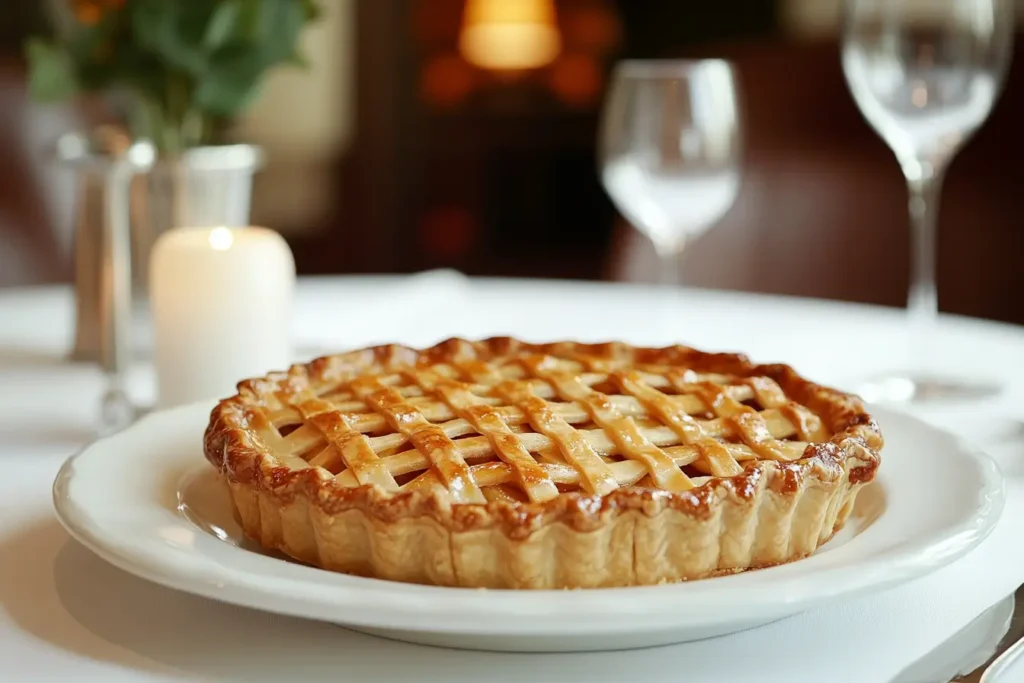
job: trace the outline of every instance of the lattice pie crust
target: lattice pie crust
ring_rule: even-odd
[[[454,586],[534,589],[639,585],[693,579],[789,562],[809,555],[845,523],[860,488],[873,479],[880,461],[881,433],[858,399],[811,383],[785,365],[754,365],[741,355],[704,353],[687,347],[637,348],[619,343],[587,345],[568,342],[539,345],[501,338],[476,342],[454,339],[422,351],[390,345],[327,357],[238,385],[238,393],[214,408],[204,441],[206,457],[223,476],[245,532],[264,546],[325,569],[399,581]]]

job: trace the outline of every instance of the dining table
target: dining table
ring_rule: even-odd
[[[944,372],[998,385],[998,394],[900,408],[971,443],[997,461],[1006,482],[1006,505],[994,532],[970,553],[935,572],[879,592],[840,600],[765,626],[706,640],[641,650],[547,654],[495,653],[428,647],[379,638],[331,625],[234,606],[165,588],[117,569],[71,539],[53,514],[52,483],[62,463],[99,436],[99,409],[106,379],[96,364],[69,361],[75,326],[73,289],[62,285],[0,290],[0,681],[425,681],[816,681],[885,683],[1024,583],[1024,326],[942,314],[926,348],[913,348],[904,310],[863,304],[750,293],[624,283],[469,277],[444,270],[407,275],[299,277],[294,303],[292,335],[295,361],[388,341],[423,347],[451,337],[514,336],[529,340],[622,341],[644,345],[684,344],[702,349],[743,352],[756,361],[789,363],[815,381],[854,391],[863,379],[919,361]],[[128,391],[141,406],[153,404],[157,393],[152,365],[152,331],[144,303],[134,309]]]

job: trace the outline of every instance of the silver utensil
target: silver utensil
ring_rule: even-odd
[[[1019,664],[1024,653],[1024,584],[1015,592],[984,611],[964,627],[899,673],[892,683],[1014,683],[1024,679],[1020,676],[1022,669],[1016,671],[1018,678],[1012,679],[1006,677],[1014,662]]]

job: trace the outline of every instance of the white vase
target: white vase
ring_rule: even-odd
[[[132,265],[135,300],[143,300],[148,287],[149,258],[155,239],[166,230],[177,227],[241,227],[249,224],[253,178],[262,165],[262,151],[253,145],[238,144],[192,148],[176,158],[160,158],[146,173],[135,176],[131,197]]]

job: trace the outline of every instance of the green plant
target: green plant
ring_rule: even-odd
[[[128,122],[134,136],[151,138],[161,152],[172,155],[193,146],[210,143],[223,122],[236,118],[255,98],[268,70],[281,65],[303,65],[297,46],[301,31],[320,14],[315,0],[60,0],[70,12],[65,27],[53,39],[31,38],[26,45],[32,96],[42,101],[63,100],[79,92],[127,91],[133,95]]]

